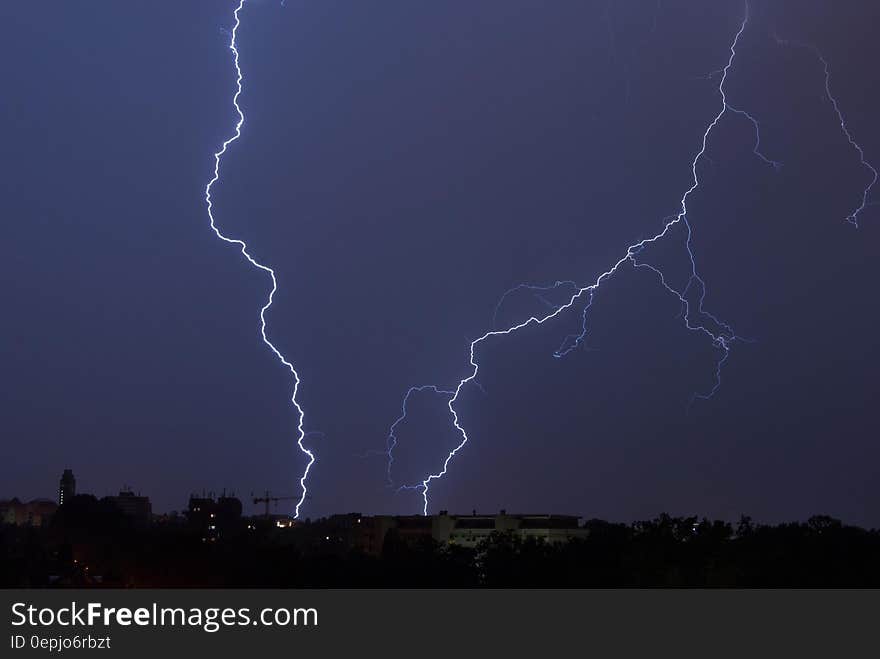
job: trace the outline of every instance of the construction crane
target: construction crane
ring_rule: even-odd
[[[269,517],[269,506],[270,502],[274,503],[277,506],[278,501],[293,500],[298,500],[300,497],[290,496],[284,496],[272,497],[267,489],[263,497],[255,497],[252,502],[256,505],[263,503],[264,505],[264,515],[267,520]]]

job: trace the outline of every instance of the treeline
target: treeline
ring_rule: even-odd
[[[747,517],[734,526],[726,522],[663,516],[627,525],[597,520],[586,521],[587,538],[553,545],[535,539],[522,539],[512,534],[495,534],[475,551],[427,544],[414,547],[387,538],[381,562],[384,566],[383,578],[388,585],[459,585],[496,587],[880,587],[880,532],[845,525],[830,517],[816,516],[803,523],[789,523],[772,526],[755,524]]]
[[[208,543],[183,525],[157,525],[137,529],[110,508],[91,509],[87,519],[60,513],[49,527],[40,529],[8,526],[0,527],[0,584],[4,587],[87,586],[142,587],[589,587],[880,587],[880,532],[851,526],[821,515],[802,523],[759,525],[744,517],[738,524],[664,515],[655,519],[626,525],[594,520],[585,522],[586,538],[555,545],[510,534],[495,534],[475,549],[438,544],[426,538],[409,543],[392,531],[386,536],[380,556],[368,556],[353,549],[341,536],[332,542],[289,542],[298,531],[283,532],[270,528],[251,529]],[[324,532],[319,520],[299,528],[303,538],[316,537]]]

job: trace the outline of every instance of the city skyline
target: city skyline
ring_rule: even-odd
[[[145,9],[104,1],[79,11],[61,3],[2,7],[13,47],[40,55],[1,64],[13,102],[2,111],[9,138],[1,209],[12,249],[1,265],[8,322],[0,330],[4,443],[16,458],[0,469],[0,498],[47,496],[67,467],[92,491],[113,494],[127,481],[149,495],[157,511],[175,510],[194,488],[274,494],[280,509],[316,519],[338,511],[545,510],[619,520],[645,519],[665,511],[734,520],[745,512],[769,523],[823,513],[869,527],[879,526],[880,417],[872,402],[880,352],[869,331],[876,323],[880,216],[870,174],[880,157],[877,90],[866,66],[880,55],[872,32],[880,7],[824,1],[620,6],[598,2],[542,7],[529,2],[331,7],[240,1]],[[203,193],[211,193],[211,223],[246,242],[273,282],[210,234]],[[235,56],[245,80],[239,99],[246,121],[237,140],[237,76],[229,48],[239,14]],[[284,365],[296,364],[300,417]]]

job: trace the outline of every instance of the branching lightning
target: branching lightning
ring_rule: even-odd
[[[427,514],[429,503],[428,494],[432,482],[446,475],[451,462],[470,439],[460,420],[456,405],[465,387],[471,384],[482,389],[477,380],[480,366],[476,356],[480,345],[491,338],[510,335],[530,326],[540,325],[569,311],[578,310],[581,316],[579,333],[567,335],[552,356],[562,358],[584,345],[589,332],[589,319],[595,297],[602,285],[626,265],[649,273],[667,293],[679,301],[684,328],[705,337],[716,352],[712,386],[707,391],[695,392],[689,401],[712,398],[720,386],[722,370],[729,358],[734,343],[745,341],[732,327],[704,308],[707,291],[706,281],[699,274],[693,245],[688,200],[700,186],[699,165],[710,158],[706,154],[710,135],[726,114],[736,115],[750,122],[754,130],[753,154],[760,160],[778,171],[782,164],[766,155],[762,149],[760,124],[754,115],[728,102],[725,84],[736,57],[738,44],[749,22],[749,6],[746,0],[744,15],[729,47],[729,55],[724,66],[705,77],[709,80],[719,79],[717,90],[721,103],[720,108],[705,128],[700,146],[691,163],[692,182],[679,199],[679,212],[663,219],[659,233],[629,245],[622,256],[590,283],[582,284],[569,280],[561,280],[548,285],[519,284],[503,294],[495,308],[490,330],[469,343],[470,373],[453,388],[425,385],[411,387],[404,396],[400,415],[389,428],[385,450],[388,484],[393,486],[392,471],[399,428],[407,419],[408,406],[414,394],[428,393],[444,399],[454,428],[461,439],[447,455],[439,471],[428,474],[420,483],[401,485],[398,490],[420,490],[424,504],[422,513]],[[221,161],[230,145],[239,139],[245,118],[239,103],[243,80],[237,45],[240,14],[247,0],[240,0],[234,12],[234,26],[228,34],[236,75],[236,87],[232,102],[238,117],[233,133],[214,155],[214,175],[205,187],[205,200],[211,228],[222,241],[237,245],[241,253],[251,265],[269,275],[272,286],[260,311],[260,332],[262,340],[293,377],[292,403],[297,413],[297,445],[308,460],[300,481],[302,493],[295,507],[296,518],[307,495],[306,481],[316,456],[304,444],[304,411],[297,400],[300,378],[295,368],[268,338],[266,316],[277,290],[275,271],[252,257],[244,240],[226,237],[216,226],[211,195],[213,185],[219,181]],[[839,104],[831,89],[829,63],[815,45],[776,38],[778,44],[811,49],[824,67],[825,94],[836,114],[843,134],[859,156],[862,166],[871,173],[871,181],[863,188],[860,204],[847,215],[846,220],[857,227],[860,213],[879,202],[870,200],[871,191],[880,176],[850,132]],[[661,268],[642,259],[642,254],[656,242],[677,237],[681,238],[690,263],[689,276],[680,288],[672,283]],[[521,290],[531,293],[546,309],[546,313],[530,315],[527,319],[504,328],[498,328],[498,315],[508,297]],[[560,304],[549,294],[564,290],[567,300]],[[613,45],[613,27],[609,21],[609,28]]]
[[[745,117],[752,123],[754,127],[756,140],[753,148],[753,152],[758,158],[778,171],[781,167],[783,163],[771,159],[764,155],[761,149],[760,127],[756,118],[747,112],[727,104],[727,109],[735,113]]]
[[[421,491],[424,504],[422,513],[427,514],[430,482],[443,478],[452,460],[470,439],[461,423],[455,406],[465,386],[475,381],[480,368],[476,356],[478,346],[490,338],[509,335],[529,326],[541,325],[582,303],[582,330],[580,334],[567,337],[553,356],[562,358],[581,345],[588,333],[588,314],[599,287],[626,264],[653,273],[665,290],[676,297],[681,305],[683,321],[687,329],[705,335],[718,352],[714,373],[714,382],[709,391],[695,393],[691,399],[707,399],[714,395],[721,383],[721,371],[729,356],[732,344],[742,340],[729,325],[704,309],[704,303],[707,293],[706,283],[698,273],[692,242],[692,231],[688,216],[687,200],[700,184],[697,168],[706,151],[710,134],[728,111],[747,118],[754,126],[756,139],[753,151],[762,161],[778,169],[779,163],[766,157],[760,150],[760,132],[758,122],[751,114],[729,105],[724,86],[736,55],[736,48],[749,20],[749,8],[746,2],[744,17],[729,48],[730,54],[721,72],[717,90],[721,98],[721,107],[704,131],[700,148],[691,162],[692,183],[680,199],[678,213],[665,219],[662,230],[653,236],[631,244],[620,259],[588,285],[581,286],[568,281],[561,281],[549,286],[535,286],[522,284],[511,289],[502,296],[499,307],[506,297],[515,291],[523,289],[539,294],[563,286],[572,286],[576,288],[567,301],[543,316],[533,315],[526,320],[503,329],[492,329],[470,343],[469,354],[470,374],[461,380],[446,402],[455,428],[461,437],[460,441],[448,454],[440,470],[429,475],[420,483],[402,486],[398,489]],[[685,231],[685,246],[690,262],[690,276],[681,291],[670,283],[659,268],[639,260],[638,256],[648,247],[669,235],[680,225]],[[404,413],[393,425],[389,441],[389,479],[396,436],[394,432],[397,426],[405,417],[405,400]],[[493,323],[497,317],[498,307],[496,307]]]
[[[393,485],[393,481],[391,473],[394,460],[393,451],[397,444],[396,430],[398,425],[404,422],[407,417],[407,407],[412,394],[427,391],[440,395],[446,395],[450,396],[454,395],[455,391],[442,389],[434,385],[411,386],[404,397],[402,405],[401,414],[390,427],[387,439],[387,445],[385,453],[388,457],[387,466],[387,479],[389,487]]]
[[[811,50],[822,64],[824,72],[824,86],[826,97],[831,104],[839,121],[839,126],[845,137],[858,154],[861,163],[871,174],[871,179],[864,189],[861,198],[861,203],[844,219],[851,224],[858,227],[858,215],[867,207],[872,205],[876,202],[870,202],[869,198],[871,190],[878,180],[878,170],[866,159],[863,149],[855,139],[847,126],[843,113],[836,98],[831,91],[831,81],[830,64],[819,49],[815,45],[799,41],[784,39],[774,33],[774,38],[779,45],[794,46]]]
[[[496,306],[493,314],[491,327],[496,329],[498,322],[498,315],[507,298],[518,291],[525,290],[530,291],[534,296],[546,306],[554,309],[558,306],[546,298],[543,294],[549,291],[556,290],[563,286],[570,287],[575,290],[580,288],[578,284],[571,280],[561,280],[548,285],[519,284],[511,288],[503,294]]]
[[[242,92],[243,75],[239,62],[239,52],[237,48],[237,32],[240,25],[240,13],[247,0],[240,0],[234,12],[234,25],[230,34],[229,48],[233,55],[233,61],[236,74],[236,90],[231,101],[238,116],[232,136],[223,142],[219,150],[213,154],[215,162],[213,176],[205,187],[205,199],[211,228],[219,239],[225,242],[237,245],[241,253],[252,266],[268,274],[271,280],[271,288],[266,301],[260,311],[261,334],[262,340],[293,376],[293,390],[291,400],[298,416],[297,429],[297,446],[307,456],[308,461],[300,481],[302,494],[295,507],[295,517],[299,517],[300,509],[307,495],[306,481],[310,470],[315,461],[314,453],[302,444],[306,435],[303,428],[304,412],[297,400],[300,378],[294,367],[267,337],[266,313],[272,305],[277,288],[276,276],[273,269],[257,261],[249,252],[245,241],[228,237],[219,230],[215,223],[211,193],[213,185],[219,180],[221,160],[230,145],[240,138],[245,117],[238,100]]]

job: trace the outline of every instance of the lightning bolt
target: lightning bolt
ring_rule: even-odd
[[[822,64],[824,71],[824,86],[826,97],[831,104],[837,116],[840,128],[849,143],[856,151],[860,159],[861,165],[871,173],[871,180],[863,190],[860,204],[844,219],[851,224],[858,228],[858,216],[866,207],[874,204],[869,201],[870,192],[878,179],[878,170],[866,159],[863,149],[855,139],[847,126],[843,113],[837,100],[831,90],[831,74],[829,62],[815,45],[800,41],[784,39],[774,33],[774,38],[779,45],[799,47],[811,50]]]
[[[251,265],[269,275],[271,282],[271,287],[266,302],[260,310],[260,331],[263,342],[290,372],[293,378],[293,388],[291,401],[298,415],[297,430],[297,446],[307,456],[308,461],[300,481],[302,493],[295,507],[295,517],[299,518],[300,508],[307,495],[306,481],[310,470],[315,461],[314,453],[303,445],[305,434],[303,427],[304,411],[296,399],[301,379],[294,367],[268,338],[267,329],[266,313],[272,305],[277,288],[276,274],[273,269],[259,262],[249,253],[247,244],[244,240],[227,237],[217,227],[213,213],[213,206],[211,192],[214,185],[220,178],[220,167],[222,158],[231,144],[239,139],[245,118],[238,101],[242,91],[243,74],[239,62],[239,52],[237,48],[237,33],[240,26],[240,13],[247,0],[240,0],[234,12],[234,25],[230,34],[229,48],[233,55],[233,61],[236,74],[236,90],[231,101],[238,116],[232,136],[225,140],[218,151],[213,154],[215,162],[213,176],[205,187],[205,200],[211,228],[218,238],[224,242],[236,245],[240,248],[240,252]]]
[[[384,452],[387,457],[387,480],[389,486],[393,486],[393,481],[391,473],[394,460],[393,451],[398,442],[396,434],[397,426],[405,421],[407,417],[407,407],[412,394],[427,391],[440,395],[445,395],[452,396],[456,392],[442,389],[435,385],[422,385],[410,387],[406,393],[403,400],[401,414],[390,427],[387,439],[387,450]]]
[[[717,90],[721,98],[721,107],[704,131],[700,148],[691,162],[692,183],[679,200],[680,210],[677,214],[665,218],[662,230],[650,237],[631,244],[623,256],[591,283],[581,286],[576,285],[568,301],[542,316],[534,315],[523,321],[503,329],[492,329],[470,343],[469,354],[470,374],[461,380],[446,401],[453,425],[460,435],[460,441],[448,454],[440,470],[429,475],[419,483],[401,486],[398,490],[420,490],[423,498],[423,514],[427,515],[429,490],[432,482],[441,478],[446,474],[452,460],[470,440],[466,429],[462,426],[455,406],[465,386],[475,381],[480,368],[476,356],[477,346],[491,338],[510,335],[529,326],[540,325],[575,307],[579,302],[583,302],[581,334],[568,336],[553,356],[561,358],[582,344],[588,332],[587,319],[595,294],[604,282],[609,279],[626,264],[653,273],[665,291],[676,297],[681,306],[684,325],[688,330],[705,335],[718,352],[714,373],[714,384],[708,392],[694,393],[690,400],[711,398],[721,385],[721,371],[729,356],[732,344],[745,339],[738,336],[730,326],[703,308],[707,292],[706,283],[698,273],[692,242],[692,231],[688,216],[687,200],[700,184],[697,168],[706,151],[710,134],[728,111],[747,118],[755,128],[756,139],[753,151],[762,161],[778,169],[779,163],[768,158],[760,151],[760,134],[759,123],[751,114],[729,105],[724,86],[736,55],[736,48],[749,20],[749,5],[746,1],[743,19],[729,47],[730,54],[725,65],[720,71],[721,75]],[[690,263],[690,276],[681,291],[669,283],[660,269],[637,258],[644,250],[669,235],[678,227],[683,227],[685,232],[684,244]],[[514,291],[523,289],[538,293],[573,284],[565,280],[548,286],[519,285],[506,292],[496,308],[494,319],[503,300]],[[391,466],[393,445],[389,440],[389,479]],[[390,434],[396,438],[393,431],[405,416],[405,412],[395,423]]]
[[[761,148],[760,126],[756,118],[745,110],[739,109],[727,104],[727,109],[748,119],[753,125],[755,133],[755,143],[753,147],[753,154],[767,164],[771,166],[777,171],[783,166],[781,162],[771,159],[764,155]]]
[[[543,293],[554,290],[564,286],[570,287],[577,290],[580,286],[575,282],[571,280],[561,280],[548,285],[538,285],[521,283],[511,288],[503,294],[496,306],[493,314],[492,323],[493,328],[497,327],[498,321],[498,315],[504,303],[508,297],[519,291],[524,290],[530,291],[535,297],[546,306],[555,309],[557,305],[546,298]]]

